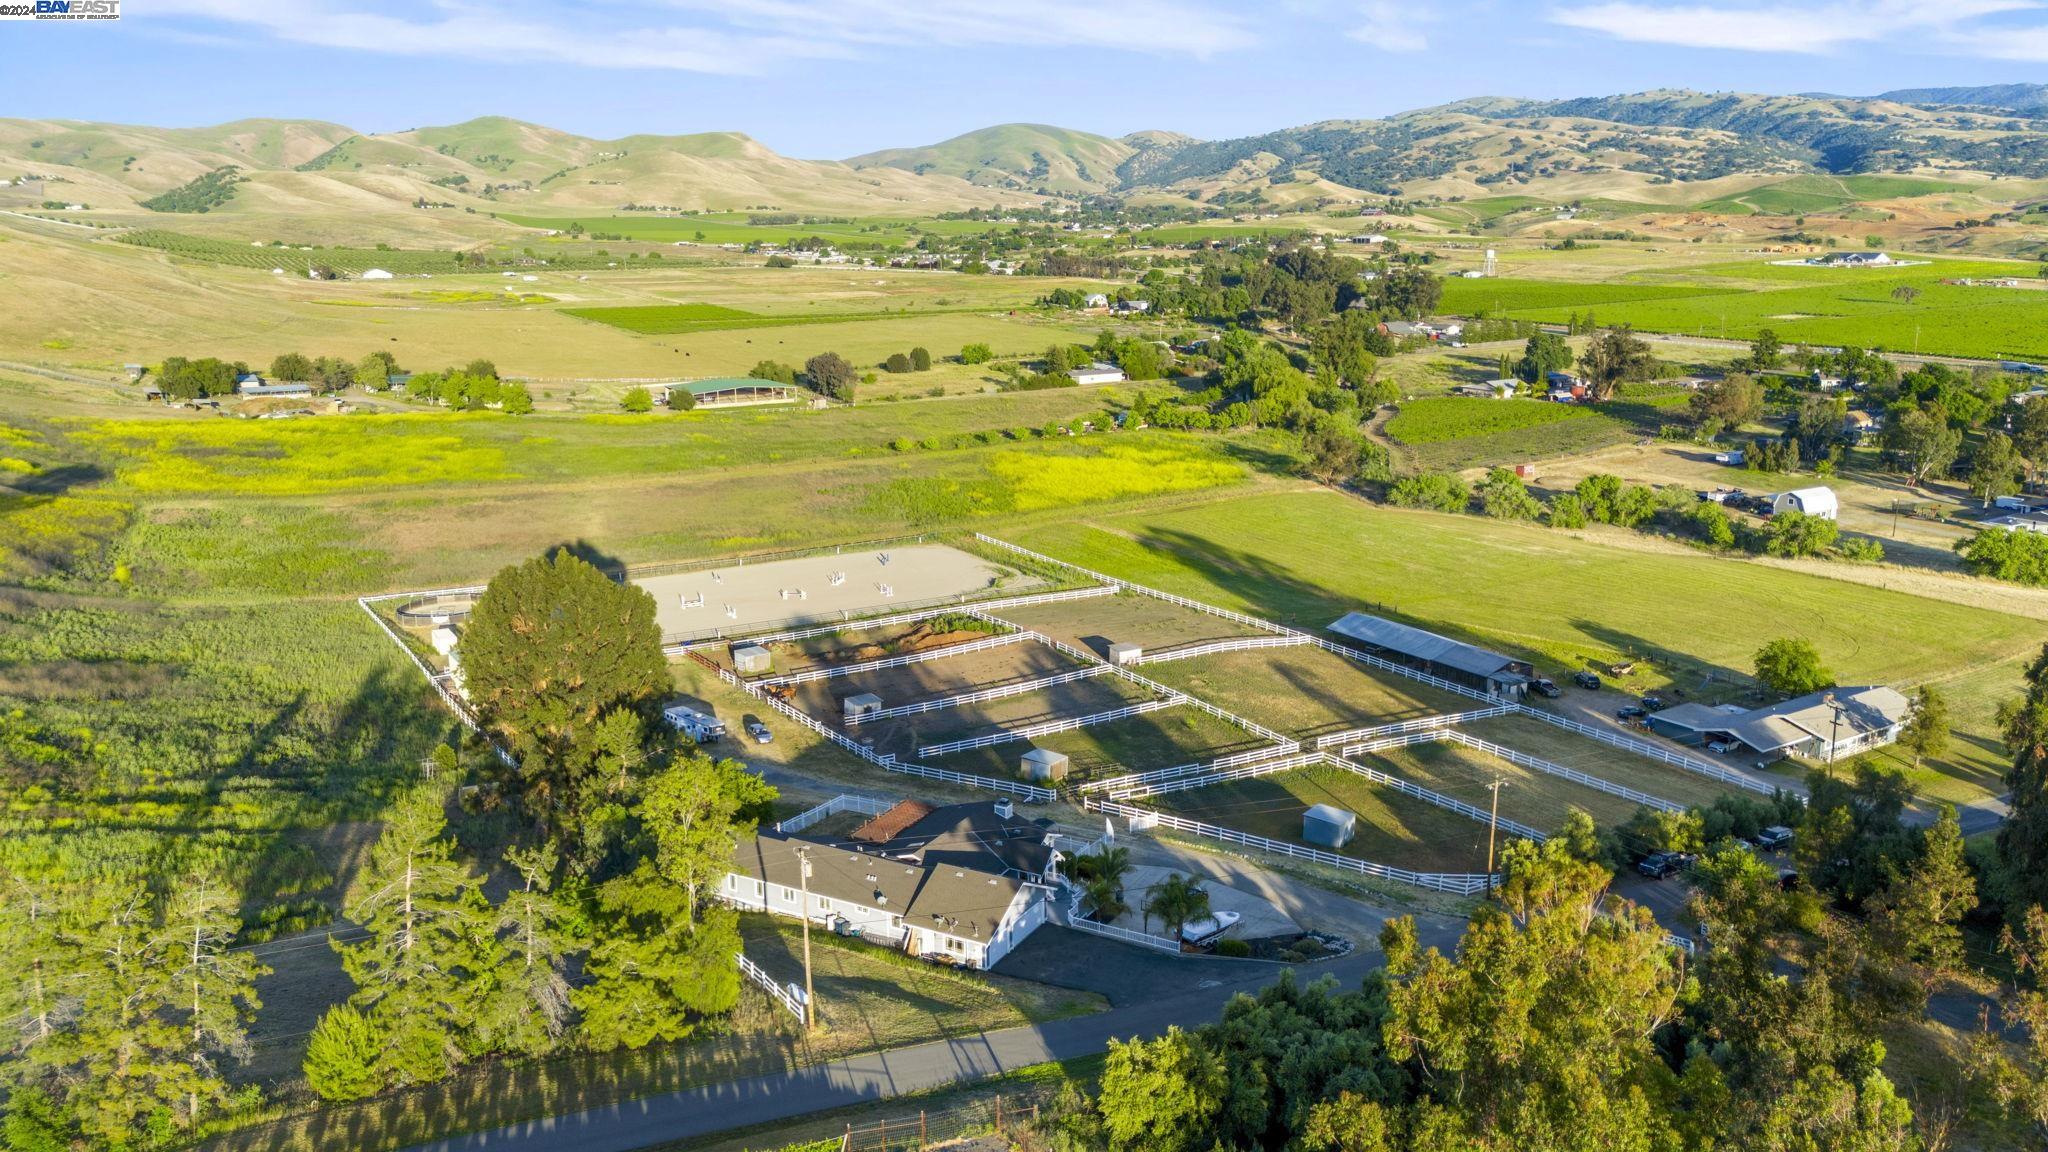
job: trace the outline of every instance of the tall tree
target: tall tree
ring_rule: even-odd
[[[1540,331],[1528,337],[1523,355],[1515,366],[1515,375],[1525,382],[1541,387],[1550,373],[1568,368],[1573,364],[1573,353],[1563,337],[1554,333]]]
[[[2031,906],[2048,905],[2048,645],[2026,670],[2024,695],[2001,706],[1999,714],[2005,744],[2014,761],[2004,780],[2010,795],[2010,814],[1996,836],[2004,880],[2009,889],[2007,903],[2013,918]]]
[[[645,860],[632,872],[606,881],[597,891],[601,927],[584,968],[589,982],[572,992],[572,1001],[583,1012],[582,1037],[592,1049],[638,1048],[655,1041],[673,1042],[689,1035],[703,1016],[729,1011],[739,998],[739,976],[734,956],[742,949],[735,916],[728,908],[708,907],[694,915],[685,888],[665,878],[651,861]]]
[[[1961,434],[1938,412],[1929,413],[1914,406],[1893,412],[1882,439],[1886,452],[1906,474],[1910,483],[1918,485],[1930,476],[1944,473],[1957,457],[1962,441]]]
[[[1210,914],[1210,898],[1208,892],[1191,876],[1173,873],[1152,890],[1143,907],[1146,919],[1157,918],[1168,931],[1169,937],[1177,939],[1186,925]]]
[[[655,864],[662,876],[683,889],[692,913],[702,908],[710,888],[731,869],[736,840],[753,835],[758,817],[772,806],[775,790],[734,760],[718,760],[697,753],[683,758],[647,781],[639,813],[655,844]]]
[[[1227,1072],[1220,1058],[1207,1050],[1198,1038],[1173,1026],[1157,1040],[1111,1041],[1101,1081],[1100,1106],[1113,1147],[1160,1152],[1196,1152],[1210,1146],[1209,1134],[1224,1103]]]
[[[481,894],[477,877],[453,857],[452,844],[443,838],[445,793],[435,786],[420,786],[395,802],[348,902],[345,913],[368,934],[360,943],[334,945],[357,988],[348,1001],[364,1015],[382,1043],[377,1068],[384,1083],[401,1085],[439,1080],[462,1060],[479,1016],[482,977],[497,967],[491,910]]]
[[[1586,379],[1592,399],[1603,402],[1612,398],[1622,383],[1649,380],[1656,372],[1657,362],[1648,345],[1624,327],[1611,330],[1592,341],[1579,359],[1580,368]]]
[[[503,942],[502,959],[494,973],[479,1023],[480,1032],[490,1048],[537,1056],[551,1050],[567,1025],[570,1009],[569,986],[564,972],[566,954],[575,942],[568,928],[569,914],[550,893],[559,856],[552,842],[528,849],[508,848],[505,860],[521,880],[521,887],[508,894],[497,909],[496,928]]]
[[[1826,688],[1835,683],[1834,675],[1824,665],[1818,651],[1808,640],[1792,637],[1782,637],[1768,642],[1758,650],[1754,657],[1754,672],[1757,680],[1772,692],[1785,697],[1800,696]]]
[[[1977,902],[1976,888],[1954,807],[1944,804],[1935,823],[1924,830],[1919,858],[1906,867],[1890,866],[1887,886],[1870,902],[1873,935],[1893,958],[1921,969],[1931,979],[1963,972],[1964,946],[1960,922]]]
[[[1932,685],[1922,685],[1915,691],[1913,714],[1901,730],[1898,740],[1899,745],[1912,753],[1916,770],[1924,757],[1939,757],[1947,748],[1951,732],[1950,710],[1945,695]]]
[[[195,877],[179,885],[169,898],[164,918],[165,951],[174,959],[173,981],[185,1025],[184,1059],[193,1067],[188,1086],[184,1122],[189,1126],[197,1123],[203,1105],[218,1105],[228,1089],[215,1064],[221,1054],[245,1060],[249,1053],[248,1026],[261,1005],[255,989],[255,980],[270,971],[251,954],[229,949],[241,926],[239,904],[233,893],[210,877]]]
[[[620,708],[649,721],[672,686],[651,596],[634,585],[616,583],[586,561],[564,550],[498,572],[477,602],[461,641],[466,690],[487,728],[505,740],[519,762],[529,810],[545,824],[576,840],[594,792],[610,788],[615,774],[600,762],[600,721]]]
[[[1972,456],[1970,475],[1971,492],[1979,501],[1988,506],[1998,498],[2018,491],[2020,475],[2024,464],[2012,440],[2003,432],[1994,430],[1987,434]]]

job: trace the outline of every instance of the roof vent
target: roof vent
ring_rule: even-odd
[[[865,875],[865,880],[870,883],[874,883],[878,881],[878,876],[871,874]]]
[[[993,808],[996,816],[1006,820],[1012,817],[1014,813],[1014,804],[1009,798],[1005,797],[994,802]]]

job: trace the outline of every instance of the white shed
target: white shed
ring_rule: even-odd
[[[1109,644],[1108,655],[1109,662],[1118,666],[1131,666],[1141,662],[1142,649],[1139,644],[1127,642]]]
[[[772,657],[768,649],[758,644],[745,644],[733,647],[732,654],[735,669],[739,674],[748,676],[764,674],[771,669]]]
[[[389,280],[394,278],[391,272],[378,268],[371,268],[365,270],[361,275],[362,280]]]
[[[1356,816],[1353,812],[1319,802],[1305,811],[1303,817],[1303,838],[1311,843],[1334,849],[1342,849],[1355,833]]]
[[[454,629],[444,626],[434,627],[430,635],[430,641],[434,649],[439,655],[446,657],[450,655],[456,647],[458,638]]]
[[[880,697],[871,693],[863,693],[844,698],[842,702],[844,716],[848,719],[868,716],[883,710],[883,703]]]
[[[1782,492],[1774,498],[1772,509],[1773,515],[1788,511],[1796,511],[1809,515],[1831,520],[1837,519],[1838,503],[1835,495],[1830,488],[1819,486]]]
[[[1021,756],[1021,769],[1024,776],[1034,782],[1057,782],[1065,777],[1069,768],[1069,757],[1062,753],[1046,749],[1032,749]]]

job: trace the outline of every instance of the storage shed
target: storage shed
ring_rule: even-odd
[[[1794,490],[1778,494],[1773,500],[1772,511],[1774,515],[1788,511],[1798,511],[1807,515],[1832,520],[1837,519],[1838,503],[1835,495],[1830,488],[1818,486]]]
[[[1131,666],[1139,663],[1142,656],[1142,647],[1135,643],[1124,642],[1111,644],[1108,649],[1109,662],[1118,666]]]
[[[758,675],[766,673],[771,670],[772,656],[768,649],[758,644],[745,644],[735,646],[731,652],[735,669],[741,675]]]
[[[1356,817],[1354,812],[1319,803],[1304,811],[1302,838],[1310,843],[1334,849],[1341,849],[1351,840],[1355,832]]]
[[[1021,756],[1021,769],[1024,776],[1034,782],[1057,782],[1064,779],[1069,769],[1069,757],[1065,754],[1047,749],[1032,749]]]
[[[435,651],[444,657],[449,656],[456,646],[458,639],[457,634],[454,629],[446,626],[439,626],[434,628],[430,634],[430,642]]]
[[[880,697],[871,693],[864,693],[844,698],[842,702],[845,718],[850,719],[861,718],[880,712],[883,708],[883,703]]]

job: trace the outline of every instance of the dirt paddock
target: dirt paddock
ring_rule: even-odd
[[[946,545],[925,544],[746,564],[742,562],[674,574],[639,578],[633,582],[655,597],[658,623],[664,637],[726,630],[734,633],[883,613],[898,606],[905,610],[950,598],[967,598],[990,591],[1000,576],[999,565]],[[1014,577],[1005,589],[1024,590],[1039,582],[1029,577]]]

